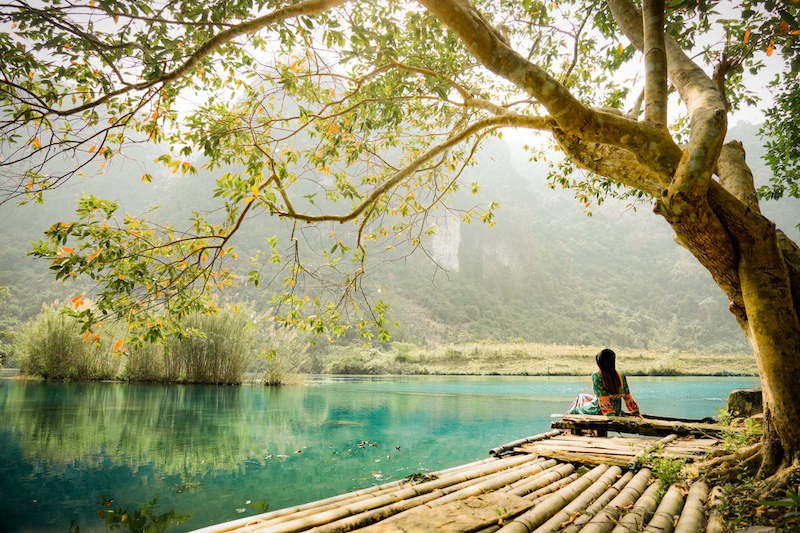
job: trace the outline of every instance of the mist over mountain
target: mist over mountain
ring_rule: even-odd
[[[435,215],[436,233],[422,241],[430,256],[421,253],[388,262],[375,257],[365,280],[367,291],[391,304],[390,317],[401,325],[392,332],[395,339],[423,344],[475,340],[519,341],[704,350],[746,350],[742,334],[727,308],[727,301],[708,274],[691,255],[674,242],[671,229],[645,205],[635,209],[618,199],[591,207],[592,217],[570,191],[548,189],[546,182],[547,166],[529,162],[527,154],[513,141],[493,141],[480,154],[478,164],[467,171],[464,182],[479,181],[479,195],[459,192],[455,202],[488,204],[491,199],[500,203],[493,229],[479,222],[468,224],[443,211]],[[171,219],[177,226],[185,224],[193,209],[206,209],[214,185],[211,175],[174,176],[154,162],[164,148],[138,145],[110,163],[102,175],[76,180],[46,195],[45,206],[4,204],[0,208],[0,286],[10,287],[3,314],[23,321],[54,299],[65,300],[90,287],[54,282],[45,263],[25,256],[31,245],[52,222],[72,218],[76,199],[86,192],[121,201],[122,210],[139,214],[158,203],[155,216]],[[244,226],[236,244],[247,253],[263,246],[266,237],[287,232],[286,223],[263,215]],[[738,125],[728,135],[744,142],[757,183],[765,183],[770,173],[759,157],[763,151],[753,125]],[[800,219],[797,199],[762,203],[763,211],[797,241],[800,237],[795,225]],[[270,294],[237,288],[230,297],[245,299],[256,307],[265,307]],[[140,182],[144,171],[155,176],[152,185]]]

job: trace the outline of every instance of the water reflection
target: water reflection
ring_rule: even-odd
[[[45,383],[0,381],[0,522],[5,530],[65,531],[73,520],[83,531],[106,530],[94,515],[102,498],[115,498],[115,504],[134,509],[158,498],[157,514],[172,511],[192,514],[191,520],[173,530],[180,531],[323,497],[423,471],[435,470],[484,457],[489,448],[548,428],[551,413],[561,412],[576,393],[586,388],[585,378],[427,378],[340,380],[322,378],[309,385],[284,388]],[[711,416],[731,389],[754,384],[751,379],[673,380],[636,378],[631,384],[643,410],[676,416]]]

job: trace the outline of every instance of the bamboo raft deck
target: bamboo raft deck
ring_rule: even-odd
[[[672,426],[677,430],[662,437],[606,437],[575,434],[613,428],[623,426],[630,432],[632,419],[624,420],[602,417],[579,419],[564,416],[555,426],[568,425],[567,429],[559,428],[491,449],[489,458],[433,473],[422,474],[290,508],[278,510],[200,529],[200,533],[247,532],[336,532],[353,531],[399,533],[422,532],[492,532],[515,533],[563,531],[569,533],[629,533],[641,531],[649,533],[685,533],[722,531],[722,525],[714,507],[718,489],[710,490],[703,482],[665,487],[649,468],[636,468],[637,460],[645,456],[679,458],[688,462],[720,452],[721,446],[714,428],[696,426],[687,432],[679,422]],[[652,435],[650,420],[639,420]],[[667,425],[657,424],[662,432]]]

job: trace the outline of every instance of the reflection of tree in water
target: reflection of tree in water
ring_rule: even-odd
[[[76,462],[88,467],[106,464],[126,465],[135,470],[149,464],[158,474],[179,474],[189,490],[194,476],[216,469],[235,470],[254,458],[263,461],[268,454],[293,453],[304,440],[303,431],[310,426],[320,426],[327,418],[326,405],[316,402],[306,403],[304,388],[216,387],[212,386],[42,383],[16,383],[0,387],[0,408],[5,419],[2,428],[18,438],[25,455],[49,470],[62,469]]]

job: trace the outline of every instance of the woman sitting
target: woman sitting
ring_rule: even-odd
[[[630,415],[640,416],[639,408],[629,390],[625,374],[615,370],[615,351],[605,348],[595,356],[599,371],[592,374],[592,379],[594,395],[581,393],[573,403],[567,413],[572,414],[602,415],[611,416],[624,416],[625,414],[622,410],[622,400],[624,400],[626,409]]]

